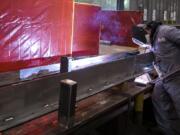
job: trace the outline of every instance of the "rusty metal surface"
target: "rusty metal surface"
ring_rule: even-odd
[[[78,131],[81,126],[79,125],[83,125],[93,121],[97,118],[114,108],[121,106],[127,103],[128,102],[128,98],[123,96],[122,93],[126,93],[132,95],[130,96],[134,97],[142,92],[148,92],[151,88],[151,86],[143,87],[137,86],[133,83],[127,83],[127,85],[123,86],[117,86],[97,94],[78,102],[77,104],[76,113],[76,118],[75,116],[76,121],[76,125],[73,129],[69,129],[68,131],[62,128],[58,125],[58,113],[54,112],[36,119],[24,124],[9,130],[2,132],[2,135],[29,135],[36,134],[40,135],[59,134],[59,133],[64,134],[71,132],[75,132]]]
[[[78,70],[63,74],[58,74],[36,79],[34,80],[23,82],[18,83],[7,86],[0,87],[0,131],[4,130],[27,121],[45,114],[53,111],[57,109],[58,105],[59,81],[63,79],[70,79],[76,81],[78,84],[77,96],[77,100],[81,100],[85,98],[107,89],[111,87],[119,84],[125,81],[133,78],[145,72],[144,67],[151,65],[152,59],[153,61],[151,54],[144,54],[142,55],[134,56],[109,62]]]

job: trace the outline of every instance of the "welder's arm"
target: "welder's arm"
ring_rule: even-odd
[[[172,27],[168,30],[167,31],[165,35],[166,39],[167,39],[173,42],[178,45],[180,45],[180,29],[174,28],[176,27]]]

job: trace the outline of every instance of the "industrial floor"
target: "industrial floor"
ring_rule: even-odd
[[[101,44],[99,50],[100,48],[99,53],[100,55],[104,55],[116,53],[124,52],[131,51],[135,51],[139,49],[137,48],[125,46],[111,45],[105,45]]]

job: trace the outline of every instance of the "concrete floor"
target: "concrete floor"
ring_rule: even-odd
[[[139,49],[137,48],[124,46],[110,45],[105,45],[101,44],[100,47],[99,54],[101,55],[105,55],[110,54],[123,52],[132,51],[136,51]]]

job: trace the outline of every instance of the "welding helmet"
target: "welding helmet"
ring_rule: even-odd
[[[138,45],[140,44],[138,43],[147,44],[151,44],[153,47],[154,42],[153,44],[154,40],[154,36],[159,26],[163,24],[162,23],[157,21],[152,21],[146,24],[138,24],[137,26],[133,26],[132,31],[132,38],[134,43]],[[148,34],[147,32],[148,30]]]
[[[160,25],[162,25],[162,22],[156,21],[152,21],[148,23],[147,22],[145,29],[149,31],[150,30],[151,31],[150,34],[150,41],[153,46],[154,42],[153,44],[155,38],[155,34]]]
[[[136,44],[140,46],[144,45],[142,44],[147,44],[147,40],[146,35],[149,34],[145,31],[146,25],[147,24],[138,24],[137,26],[133,26],[132,29],[132,41]]]

